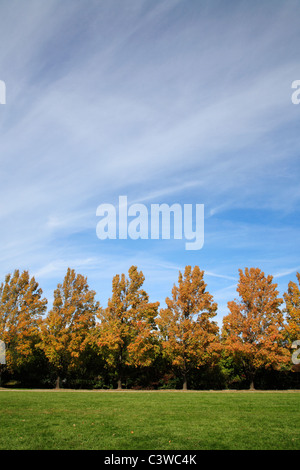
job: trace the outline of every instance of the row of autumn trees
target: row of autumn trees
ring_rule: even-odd
[[[147,377],[149,382],[162,384],[165,377],[180,377],[182,388],[187,389],[188,379],[206,371],[221,370],[225,373],[244,377],[252,389],[257,375],[261,370],[292,371],[291,346],[294,341],[300,339],[300,273],[296,274],[298,282],[290,282],[282,300],[271,275],[266,276],[259,268],[240,270],[237,288],[238,298],[227,303],[229,312],[224,318],[221,330],[216,322],[217,306],[204,281],[204,272],[197,267],[186,266],[184,273],[179,272],[178,282],[173,287],[171,296],[166,298],[166,307],[161,309],[158,302],[150,303],[148,294],[143,288],[145,278],[142,272],[132,265],[127,274],[117,275],[112,280],[112,295],[104,309],[96,299],[96,292],[90,289],[86,277],[69,268],[62,283],[58,284],[51,309],[47,313],[47,302],[37,282],[27,271],[8,274],[0,288],[0,339],[6,344],[6,360],[5,373],[12,377],[24,369],[27,375],[34,366],[42,373],[45,368],[55,376],[56,387],[61,386],[62,380],[73,372],[79,376],[88,375],[91,370],[100,376],[110,373],[117,387],[121,388],[127,377],[134,369],[136,378],[140,374]]]

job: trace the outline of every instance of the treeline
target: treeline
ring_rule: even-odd
[[[0,339],[6,344],[6,365],[0,366],[2,386],[86,388],[121,388],[150,389],[173,388],[193,389],[256,388],[300,388],[298,366],[292,363],[292,343],[300,338],[300,274],[297,273],[297,282],[290,281],[286,292],[281,299],[272,275],[266,275],[258,268],[239,270],[239,279],[237,287],[237,298],[228,303],[228,312],[220,329],[215,319],[218,307],[204,281],[204,272],[197,267],[186,266],[184,273],[179,272],[178,280],[166,301],[166,307],[161,309],[158,302],[150,302],[148,294],[143,288],[145,278],[142,272],[132,265],[127,274],[117,275],[112,280],[112,294],[104,309],[96,299],[96,292],[90,289],[86,277],[69,268],[62,282],[56,286],[52,309],[47,312],[47,300],[37,282],[28,272],[16,270],[6,276],[0,288]]]

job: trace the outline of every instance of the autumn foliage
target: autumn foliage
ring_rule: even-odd
[[[18,368],[30,360],[33,354],[34,346],[39,336],[39,321],[46,310],[47,304],[47,300],[42,298],[42,291],[33,276],[31,279],[27,270],[21,273],[16,269],[13,274],[8,274],[0,287],[0,339],[6,344],[6,360],[8,368],[13,370]]]
[[[150,387],[166,386],[174,380],[185,389],[197,378],[204,383],[207,374],[217,374],[224,386],[244,380],[253,388],[258,376],[264,371],[290,373],[296,378],[291,361],[291,348],[293,341],[300,339],[300,274],[296,273],[298,282],[289,282],[287,291],[281,299],[272,275],[266,275],[258,268],[248,268],[239,271],[239,280],[237,286],[237,298],[228,302],[228,313],[223,317],[221,330],[216,321],[218,307],[204,280],[205,272],[198,267],[186,266],[183,272],[179,272],[178,279],[164,305],[151,301],[144,287],[145,275],[135,266],[130,266],[128,273],[116,274],[112,281],[112,294],[104,308],[96,298],[96,292],[89,287],[87,278],[69,268],[64,278],[54,291],[53,303],[47,312],[47,300],[35,279],[26,271],[8,274],[0,287],[0,338],[6,345],[6,365],[0,368],[11,376],[34,370],[37,365],[54,379],[53,384],[58,388],[70,373],[80,377],[88,373],[107,386],[130,387],[130,377],[146,377]]]
[[[288,291],[284,294],[284,298],[286,306],[285,308],[286,318],[286,324],[285,328],[286,332],[286,336],[289,344],[293,343],[292,342],[300,339],[300,288],[299,290],[300,282],[300,274],[297,272],[297,277],[298,283],[290,281],[288,285]]]
[[[187,376],[191,368],[197,368],[202,365],[213,361],[219,348],[218,333],[218,325],[211,319],[216,316],[217,304],[213,302],[213,297],[206,289],[206,285],[203,279],[204,274],[197,265],[192,271],[191,266],[187,266],[183,275],[180,271],[178,279],[178,286],[174,285],[172,292],[172,298],[166,297],[167,308],[161,310],[157,322],[160,332],[161,342],[163,354],[169,359],[172,365],[180,370],[183,378],[183,389],[187,389]]]
[[[99,305],[95,300],[96,293],[89,289],[86,278],[69,268],[62,284],[58,284],[57,288],[54,292],[54,299],[53,306],[46,318],[40,324],[40,333],[41,341],[38,346],[42,349],[49,361],[55,369],[57,374],[56,386],[59,387],[60,383],[60,376],[66,373],[68,368],[76,366],[89,343],[92,329],[95,325],[95,318]]]
[[[122,388],[122,380],[125,365],[142,366],[149,366],[154,358],[157,346],[154,339],[155,319],[159,305],[159,303],[149,303],[149,296],[142,287],[144,282],[144,277],[143,273],[138,271],[137,267],[133,266],[129,269],[128,278],[124,274],[115,276],[112,283],[112,297],[108,300],[108,304],[107,308],[99,310],[98,317],[100,321],[97,330],[96,342],[100,350],[105,352],[105,356],[108,364],[116,369],[118,380],[118,388]]]
[[[273,283],[273,276],[266,276],[259,268],[246,268],[244,272],[240,270],[240,277],[237,289],[240,299],[228,302],[228,308],[230,312],[223,320],[223,335],[225,348],[241,365],[246,375],[250,380],[251,388],[254,388],[254,380],[256,372],[261,368],[274,368],[281,364],[286,364],[290,359],[290,355],[284,345],[284,330],[283,315],[280,308],[284,300],[278,297],[277,284]]]

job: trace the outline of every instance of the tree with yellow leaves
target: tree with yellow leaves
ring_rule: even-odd
[[[241,299],[228,302],[229,314],[223,318],[223,339],[226,352],[233,357],[243,370],[250,383],[250,389],[254,389],[255,376],[258,370],[264,368],[279,369],[290,360],[290,354],[284,346],[284,324],[283,315],[280,308],[284,300],[278,297],[277,284],[273,283],[273,279],[271,275],[266,276],[259,268],[245,268],[245,272],[238,270],[240,275],[237,290]]]
[[[30,277],[28,271],[23,271],[15,270],[13,274],[8,274],[5,278],[5,282],[0,285],[0,339],[5,343],[6,349],[6,362],[8,369],[12,371],[20,367],[26,362],[30,361],[33,355],[39,336],[38,324],[47,307],[47,300],[42,298],[42,290],[39,286],[34,277]]]
[[[58,284],[57,288],[54,292],[54,298],[53,307],[50,311],[45,319],[41,323],[41,341],[39,346],[44,352],[50,363],[56,371],[57,376],[56,383],[56,388],[60,388],[60,379],[69,369],[79,364],[85,350],[90,343],[92,331],[95,325],[96,314],[100,305],[95,299],[96,292],[89,289],[87,278],[80,274],[76,274],[73,269],[68,268],[66,275],[62,284]]]
[[[299,287],[300,283],[300,273],[296,273],[298,284],[296,282],[290,281],[288,285],[288,291],[284,293],[285,307],[284,311],[286,315],[285,333],[287,342],[287,346],[290,348],[296,346],[293,343],[300,340],[300,291]],[[300,371],[300,364],[295,364],[291,366],[292,371],[296,372]]]
[[[287,335],[287,339],[290,346],[295,340],[300,340],[300,288],[299,290],[300,282],[300,272],[295,275],[297,276],[298,284],[292,281],[289,282],[288,287],[288,291],[284,295],[285,305],[286,321],[286,325],[285,327]]]
[[[172,366],[181,372],[183,379],[183,389],[187,390],[187,384],[188,372],[193,368],[198,368],[203,365],[211,363],[212,364],[217,357],[220,346],[218,335],[219,329],[217,323],[212,320],[216,315],[217,305],[213,300],[213,296],[206,290],[206,285],[204,281],[204,271],[201,271],[197,265],[192,270],[191,266],[186,266],[183,276],[179,271],[178,286],[174,285],[172,292],[172,298],[166,298],[167,308],[161,309],[157,322],[159,329],[162,347],[163,355],[171,361]]]
[[[122,389],[122,381],[124,377],[125,366],[146,367],[150,365],[154,359],[155,353],[158,347],[155,342],[155,318],[157,315],[159,303],[150,303],[148,294],[142,287],[145,279],[142,271],[138,271],[137,266],[131,266],[128,272],[128,278],[123,274],[114,276],[112,283],[112,295],[106,308],[101,308],[98,315],[99,322],[97,330],[96,344],[103,354],[108,365],[116,370],[117,374],[117,384],[118,389]]]

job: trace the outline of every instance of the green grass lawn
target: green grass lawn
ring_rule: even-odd
[[[24,449],[39,450],[57,449],[112,450],[219,450],[240,449],[244,450],[267,449],[300,450],[300,393],[286,392],[138,392],[78,392],[56,391],[50,392],[28,391],[0,391],[0,450]]]

